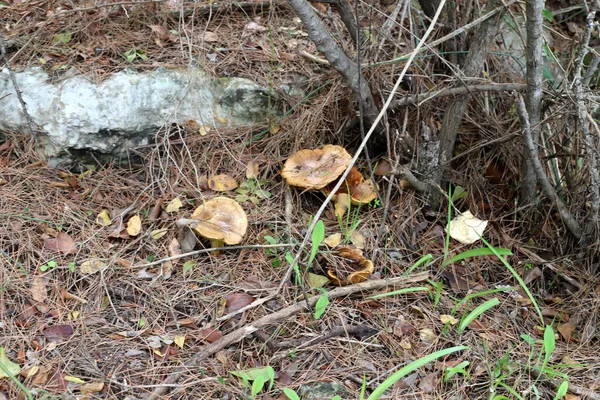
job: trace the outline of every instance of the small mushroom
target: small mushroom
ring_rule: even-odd
[[[326,145],[320,148],[312,150],[308,149],[301,150],[291,155],[283,166],[282,175],[289,185],[305,188],[309,190],[322,189],[341,175],[347,167],[352,159],[350,155],[343,147],[335,145]]]
[[[363,256],[362,252],[358,249],[347,247],[343,247],[333,253],[338,257],[338,262],[332,263],[327,270],[327,274],[334,284],[341,286],[363,282],[374,272],[374,264],[369,260]]]
[[[241,206],[234,200],[224,197],[217,197],[207,201],[193,212],[191,218],[194,222],[189,226],[198,234],[210,240],[212,247],[222,247],[226,244],[233,245],[241,242],[247,230],[248,222],[246,214]],[[221,252],[216,251],[213,255],[217,255]]]
[[[362,174],[353,166],[345,181],[335,194],[334,199],[336,200],[335,213],[337,217],[341,218],[347,210],[350,202],[353,205],[360,205],[369,203],[378,197],[375,188],[375,184],[371,179],[365,180]],[[328,186],[322,189],[323,193],[328,195],[336,184],[330,183]]]

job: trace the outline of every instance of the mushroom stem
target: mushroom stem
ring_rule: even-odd
[[[211,247],[214,248],[224,247],[224,240],[220,239],[210,239]],[[216,256],[220,256],[222,254],[222,250],[214,250],[212,253],[212,255]]]

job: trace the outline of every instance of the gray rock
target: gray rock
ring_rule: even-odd
[[[149,72],[122,71],[97,84],[89,78],[70,71],[58,81],[51,81],[47,73],[36,67],[15,74],[20,89],[28,111],[38,131],[38,141],[42,146],[41,152],[53,165],[71,162],[76,158],[91,154],[103,160],[126,156],[128,149],[149,144],[157,131],[163,127],[192,120],[199,124],[213,127],[254,125],[265,121],[274,114],[279,114],[276,97],[273,92],[247,79],[237,78],[216,79],[206,76],[200,69],[168,69],[162,68]],[[5,68],[0,73],[0,129],[28,132],[27,124],[8,72]]]
[[[312,382],[304,384],[298,388],[298,393],[303,400],[330,400],[339,395],[343,400],[349,398],[350,393],[346,387],[339,383],[335,382]]]

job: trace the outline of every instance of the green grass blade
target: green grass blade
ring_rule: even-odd
[[[462,333],[467,326],[469,325],[477,318],[486,311],[501,303],[495,296],[494,298],[490,299],[477,307],[466,316],[460,323],[458,330],[459,333]]]
[[[473,249],[462,252],[449,259],[445,260],[442,264],[442,268],[448,265],[465,259],[474,257],[494,255],[505,256],[510,256],[514,254],[509,249],[503,248],[496,248],[493,250],[490,248],[476,248],[478,249]]]
[[[425,264],[425,266],[429,265],[429,264],[433,258],[432,254],[427,254],[415,262],[404,274],[405,275],[409,275],[423,264]]]
[[[377,400],[388,389],[396,382],[403,377],[409,374],[428,363],[433,361],[439,358],[458,351],[469,349],[467,346],[456,346],[451,348],[440,350],[414,361],[397,371],[381,383],[370,395],[367,400]]]

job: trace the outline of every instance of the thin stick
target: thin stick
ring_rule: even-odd
[[[419,106],[423,103],[434,99],[440,97],[456,96],[468,93],[472,93],[496,91],[524,91],[526,88],[526,84],[510,83],[493,83],[488,84],[464,86],[422,93],[410,96],[394,102],[393,107],[397,107],[418,104]]]
[[[148,267],[161,264],[165,262],[179,259],[199,254],[217,251],[229,250],[252,249],[274,248],[289,247],[293,247],[295,244],[270,244],[266,245],[245,245],[235,246],[219,247],[204,249],[197,250],[190,252],[172,256],[148,263],[134,266],[131,268],[139,268]]]
[[[302,311],[307,309],[307,303],[303,300],[297,303],[273,313],[268,314],[261,318],[243,326],[224,336],[220,339],[208,345],[203,348],[182,365],[176,367],[173,371],[150,395],[146,400],[154,400],[158,399],[185,373],[196,366],[203,360],[223,349],[242,340],[262,328],[277,323]],[[424,281],[429,278],[429,272],[423,272],[415,275],[368,281],[349,286],[337,288],[326,293],[327,297],[331,299],[347,296],[365,291],[377,290],[387,286],[406,285]],[[307,300],[311,307],[315,305],[320,296],[314,296]]]

